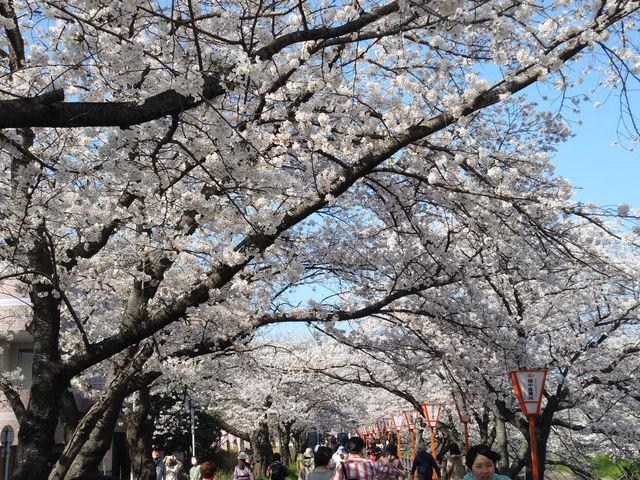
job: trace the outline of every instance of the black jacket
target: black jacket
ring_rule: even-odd
[[[432,470],[434,470],[439,479],[440,474],[438,466],[431,454],[425,451],[422,451],[417,453],[414,459],[411,471],[411,476],[415,473],[420,477],[432,477]]]

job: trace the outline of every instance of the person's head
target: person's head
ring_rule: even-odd
[[[160,452],[159,448],[155,447],[152,447],[152,454],[151,452],[152,457],[154,460],[158,460],[160,457]]]
[[[216,467],[214,463],[210,461],[204,461],[200,466],[200,473],[203,479],[204,478],[213,478],[214,475],[216,470]]]
[[[426,450],[426,446],[423,442],[419,442],[416,446],[416,451],[419,452],[425,452]]]
[[[279,462],[280,460],[281,462],[281,454],[277,452],[273,454],[273,461]]]
[[[196,456],[192,456],[191,459],[191,464],[194,466],[198,464],[198,460]]]
[[[240,452],[237,458],[238,458],[238,464],[242,466],[243,466],[248,463],[249,455],[245,452]]]
[[[452,443],[449,448],[449,452],[453,455],[460,455],[461,453],[460,449],[458,445],[454,443]]]
[[[496,462],[500,459],[500,455],[496,452],[492,451],[488,446],[480,444],[474,446],[469,449],[466,455],[466,464],[473,476],[474,480],[491,480],[495,472]]]
[[[328,466],[333,454],[333,452],[331,448],[324,446],[320,446],[314,454],[314,463],[316,467],[323,467]]]
[[[359,437],[351,437],[347,442],[346,449],[348,453],[350,453],[361,454],[364,447],[364,441]]]
[[[312,448],[306,448],[303,454],[303,456],[305,464],[309,464],[310,465],[314,457],[314,452]]]
[[[397,446],[393,444],[388,444],[385,448],[384,452],[384,456],[391,457],[396,457],[397,453]]]

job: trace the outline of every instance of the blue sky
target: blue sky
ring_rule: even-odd
[[[618,144],[618,127],[619,107],[618,98],[612,97],[598,108],[584,105],[581,115],[582,125],[572,127],[576,136],[561,145],[553,159],[557,174],[568,179],[575,187],[574,199],[586,203],[595,203],[601,206],[616,206],[622,203],[627,203],[636,208],[640,208],[640,190],[637,183],[640,178],[640,153],[632,152]]]
[[[594,203],[603,207],[611,207],[626,203],[636,208],[640,208],[640,191],[637,187],[637,182],[640,177],[640,152],[630,150],[635,146],[629,141],[623,139],[624,127],[620,123],[621,103],[618,92],[601,86],[602,74],[592,73],[584,82],[581,87],[570,89],[570,95],[585,94],[590,99],[581,104],[579,113],[572,113],[564,109],[563,114],[572,124],[573,137],[559,146],[558,152],[553,156],[552,161],[556,167],[556,174],[568,179],[575,188],[574,199],[584,203]],[[541,101],[540,107],[553,111],[559,108],[558,93],[534,84],[524,92],[529,98],[536,99],[543,95],[548,95],[551,99],[546,102]],[[580,68],[585,65],[579,62]]]

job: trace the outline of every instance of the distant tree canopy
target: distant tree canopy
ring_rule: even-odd
[[[510,291],[509,274],[517,268],[516,283],[570,261],[595,268],[608,264],[607,254],[598,248],[598,236],[615,232],[594,209],[570,202],[570,185],[553,175],[549,155],[570,133],[562,108],[577,108],[571,91],[587,74],[570,67],[578,59],[594,68],[601,66],[606,87],[620,88],[626,120],[634,120],[628,99],[639,64],[635,36],[638,1],[524,2],[515,0],[318,2],[204,1],[7,0],[0,3],[0,171],[0,279],[18,278],[30,300],[29,329],[34,338],[31,401],[23,404],[12,372],[0,377],[0,385],[20,424],[14,478],[77,478],[96,471],[123,411],[136,466],[150,476],[149,394],[163,377],[171,378],[180,363],[233,354],[262,326],[289,321],[326,323],[402,313],[408,302],[423,324],[447,316],[450,308],[480,281],[511,310],[527,299]],[[105,388],[85,416],[73,411],[69,389],[96,375],[106,378]],[[562,107],[558,112],[544,112],[518,92],[540,81],[555,88]],[[259,415],[250,436],[265,447],[260,461],[269,460],[267,417]],[[299,301],[295,293],[321,282],[332,294]],[[61,458],[51,457],[59,418],[68,436]],[[618,232],[621,251],[635,243],[635,236]],[[477,332],[488,328],[479,318],[496,322],[479,305]],[[141,396],[136,410],[122,408],[136,391]],[[598,227],[592,236],[576,233],[584,223]],[[497,323],[517,342],[519,333]],[[262,414],[272,400],[260,397]]]

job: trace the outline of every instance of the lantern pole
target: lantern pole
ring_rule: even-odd
[[[546,378],[548,371],[544,370],[529,370],[513,371],[509,374],[512,385],[521,407],[522,413],[528,418],[530,437],[531,461],[533,480],[540,480],[537,450],[537,442],[535,430],[535,417],[540,414],[541,404]]]
[[[459,403],[457,397],[456,399],[455,391],[452,391],[451,394],[453,398],[457,413],[460,420],[463,424],[465,439],[465,453],[469,448],[469,439],[468,424],[470,420],[470,416],[467,412],[463,402]]]
[[[434,460],[436,459],[435,440],[435,429],[439,420],[440,411],[442,406],[442,403],[426,403],[422,405],[423,412],[431,431],[431,449]],[[433,473],[433,480],[437,480],[437,475],[435,471]]]

